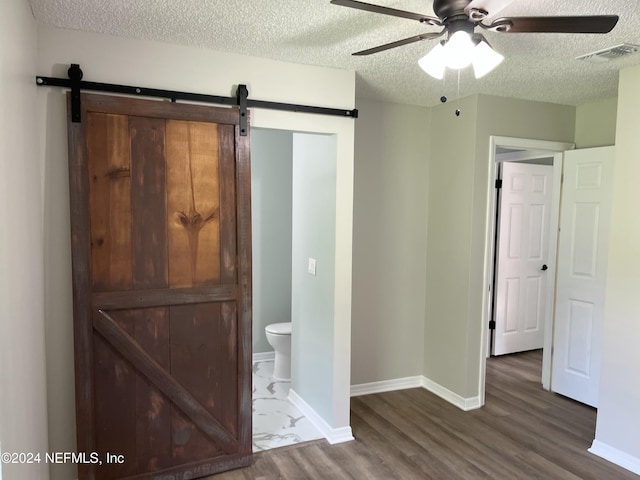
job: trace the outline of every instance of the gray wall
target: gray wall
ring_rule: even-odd
[[[468,97],[451,104],[445,104],[432,110],[431,144],[429,163],[428,231],[427,244],[425,328],[424,335],[424,375],[429,379],[464,397],[467,374],[467,351],[468,289],[470,261],[470,247],[472,199],[477,113],[477,97]],[[462,114],[457,118],[454,113],[455,108],[460,108]]]
[[[359,117],[356,122],[355,141],[354,220],[352,346],[352,381],[354,385],[418,375],[422,374],[425,275],[426,263],[428,156],[430,137],[430,109],[405,105],[358,100]]]
[[[291,300],[292,184],[293,133],[286,131],[254,128],[251,132],[252,203],[253,283],[253,353],[273,352],[266,339],[264,328],[270,323],[291,322]]]
[[[457,118],[449,104],[433,107],[432,116],[427,251],[427,273],[424,375],[464,398],[478,397],[480,390],[479,380],[482,359],[480,352],[481,324],[487,216],[490,135],[496,135],[555,141],[572,142],[575,134],[575,107],[481,95],[460,100],[461,115]]]
[[[45,365],[44,320],[45,275],[43,254],[45,249],[44,231],[44,166],[38,159],[42,125],[36,100],[38,93],[34,78],[36,74],[36,26],[27,0],[3,0],[0,9],[0,275],[0,443],[3,452],[47,452],[47,401]],[[48,479],[48,465],[44,461],[39,464],[0,464],[0,476],[7,480],[20,479]]]
[[[333,357],[332,340],[334,333],[335,246],[336,220],[335,216],[336,196],[336,136],[294,133],[293,138],[292,274],[292,389],[325,419],[332,419],[334,415],[332,402],[334,378],[334,367],[329,360]],[[317,270],[315,276],[309,274],[307,269],[309,256],[317,260]]]
[[[422,375],[466,398],[477,395],[480,355],[481,282],[484,257],[489,145],[490,134],[572,142],[575,130],[575,107],[488,96],[472,96],[430,109],[358,99],[360,115],[356,124],[356,154],[354,192],[354,241],[352,343],[352,385]],[[456,106],[463,112],[458,118],[454,113]]]

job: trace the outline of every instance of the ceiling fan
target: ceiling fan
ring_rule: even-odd
[[[355,0],[330,0],[333,4],[380,14],[410,19],[430,26],[443,27],[439,32],[428,32],[354,53],[357,56],[369,55],[416,42],[436,38],[448,34],[447,40],[441,42],[419,62],[421,67],[437,78],[442,78],[445,67],[459,69],[473,63],[477,78],[487,73],[501,62],[503,57],[491,48],[483,35],[474,32],[476,27],[502,33],[609,33],[620,19],[617,15],[520,17],[504,17],[495,19],[489,23],[483,23],[486,19],[508,5],[513,0],[433,0],[433,9],[437,17],[371,4]],[[472,59],[473,55],[488,59],[486,65],[477,65]],[[466,57],[451,60],[454,52],[462,52],[464,49]],[[469,53],[475,49],[475,54]]]

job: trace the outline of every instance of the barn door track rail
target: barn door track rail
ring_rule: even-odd
[[[68,78],[60,78],[40,76],[36,76],[36,85],[41,86],[51,86],[67,88],[71,89],[72,105],[72,121],[76,123],[81,122],[81,104],[80,91],[85,90],[170,99],[173,103],[179,100],[193,101],[238,107],[240,116],[240,135],[247,136],[247,108],[258,108],[287,111],[358,118],[358,109],[342,109],[303,105],[248,99],[248,90],[245,84],[239,84],[236,91],[236,97],[229,97],[142,87],[83,81],[83,72],[78,64],[71,64],[68,70]]]

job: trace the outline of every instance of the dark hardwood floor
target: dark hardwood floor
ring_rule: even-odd
[[[480,409],[465,413],[424,389],[413,389],[351,398],[351,424],[356,441],[333,445],[321,440],[254,454],[254,464],[248,468],[216,475],[215,480],[265,479],[403,479],[467,480],[472,479],[550,479],[638,480],[638,476],[587,452],[594,437],[596,411],[591,408],[558,395],[544,391],[541,387],[541,351],[536,351],[489,359],[487,366],[486,405]]]

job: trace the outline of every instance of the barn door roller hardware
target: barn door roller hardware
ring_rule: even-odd
[[[358,109],[341,109],[302,105],[249,99],[247,86],[242,84],[237,86],[236,97],[229,97],[149,88],[94,82],[83,81],[83,72],[78,64],[71,64],[68,70],[68,79],[62,78],[36,76],[36,84],[40,86],[53,86],[71,89],[72,105],[72,122],[81,122],[80,90],[85,90],[170,99],[173,103],[179,100],[193,101],[238,107],[240,116],[240,134],[245,137],[247,133],[247,108],[258,108],[307,113],[358,118]]]

